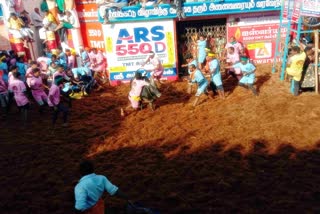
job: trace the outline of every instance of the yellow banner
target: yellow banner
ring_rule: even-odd
[[[106,40],[106,50],[108,53],[112,53],[113,46],[112,43],[112,37],[107,37]]]
[[[111,73],[122,72],[126,71],[126,67],[122,66],[117,66],[113,67],[109,67],[109,72]]]
[[[168,64],[174,64],[174,59],[175,57],[173,44],[174,44],[173,40],[173,36],[172,32],[166,32],[167,47],[168,49],[167,48],[168,58]]]
[[[252,50],[260,48],[264,48],[265,47],[265,43],[255,43],[253,44],[248,44],[247,47],[248,50]]]

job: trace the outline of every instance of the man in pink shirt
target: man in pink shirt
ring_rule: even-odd
[[[21,112],[23,120],[23,122],[24,126],[27,120],[27,113],[30,105],[26,93],[26,87],[23,81],[20,80],[20,74],[19,72],[15,72],[11,75],[13,75],[13,79],[11,81],[9,85],[8,90],[14,94],[14,96],[16,103],[18,107]]]
[[[233,48],[232,46],[228,48],[227,53],[226,62],[228,66],[231,66],[235,64],[240,62],[240,57],[239,53],[236,52],[234,46]],[[228,68],[230,69],[226,69],[226,73],[231,76],[240,80],[242,75],[241,74],[241,70],[238,68]]]
[[[18,71],[18,67],[16,65],[12,65],[11,67],[10,65],[8,76],[8,81],[9,87],[11,83],[14,79],[14,73],[17,73]],[[19,77],[20,79],[20,75],[21,75],[20,73]]]
[[[67,125],[67,121],[69,109],[62,104],[60,98],[60,91],[63,86],[63,77],[57,77],[54,82],[50,88],[48,96],[48,105],[53,108],[53,116],[52,120],[53,126],[55,126],[58,116],[58,115],[61,111],[63,114],[63,126],[66,127]]]
[[[33,71],[33,78],[32,76],[30,80],[30,84],[31,92],[33,97],[39,105],[40,107],[39,111],[40,113],[43,112],[44,104],[47,103],[47,95],[43,89],[48,87],[44,85],[42,81],[42,79],[40,75],[40,69],[38,68],[34,68]]]
[[[131,89],[128,96],[130,102],[128,106],[125,109],[127,112],[132,106],[133,110],[137,110],[139,107],[139,106],[141,99],[140,95],[143,87],[149,85],[143,78],[141,74],[142,73],[137,72],[132,80],[131,85]],[[121,110],[121,116],[125,116],[123,115],[125,114],[122,108]]]
[[[242,44],[238,42],[234,36],[232,36],[231,38],[230,36],[230,41],[226,44],[225,49],[225,53],[226,53],[228,48],[230,47],[234,47],[234,49],[235,53],[239,53],[238,54],[241,52],[239,51],[243,49],[243,48]]]
[[[64,66],[62,65],[58,65],[57,68],[56,72],[53,74],[53,82],[55,82],[55,79],[59,76],[61,76],[64,80],[69,81],[71,80],[71,78],[67,76],[66,71],[65,73]]]
[[[27,69],[26,74],[26,82],[29,87],[30,87],[30,81],[33,76],[33,69],[38,68],[38,63],[35,61],[31,61],[30,63],[30,67]]]
[[[105,72],[106,68],[106,60],[104,56],[101,51],[99,51],[95,48],[93,48],[92,51],[92,55],[90,57],[92,61],[91,65],[91,69],[96,72]]]
[[[152,51],[150,51],[147,58],[145,62],[145,64],[149,63],[153,66],[151,75],[154,79],[159,81],[161,84],[160,80],[164,71],[164,69],[161,62],[158,57],[156,57],[154,52]]]

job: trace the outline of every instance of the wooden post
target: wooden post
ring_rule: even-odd
[[[315,90],[316,94],[319,94],[319,79],[318,72],[319,56],[319,32],[318,30],[314,30],[315,46],[315,63],[314,61],[315,67]]]

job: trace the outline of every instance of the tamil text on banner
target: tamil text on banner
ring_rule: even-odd
[[[97,10],[98,10],[97,4],[87,1],[82,1],[78,0],[77,2],[76,0],[76,7],[79,18],[81,28],[81,32],[84,46],[87,47],[96,48],[103,51],[105,50],[105,42],[103,37],[102,26],[98,21],[98,14]]]
[[[104,25],[103,29],[105,37],[106,47],[106,53],[108,61],[108,69],[110,73],[110,79],[113,84],[116,84],[120,82],[127,82],[133,77],[135,72],[140,68],[147,57],[149,52],[153,51],[163,64],[164,68],[163,79],[172,80],[177,80],[177,74],[175,58],[175,47],[174,43],[175,39],[174,31],[173,20],[164,20],[162,21],[151,21],[147,24],[142,22],[128,23],[121,23],[114,25]]]
[[[313,16],[320,17],[320,0],[300,0],[302,1],[301,14],[301,15],[308,16]]]
[[[228,37],[234,36],[238,41],[242,43],[247,50],[250,58],[254,60],[254,62],[258,64],[265,63],[269,63],[273,62],[276,44],[276,41],[279,28],[279,16],[274,15],[270,14],[271,15],[262,15],[258,16],[250,15],[245,16],[237,17],[239,22],[234,22],[235,18],[231,16],[228,21],[227,27]],[[281,32],[281,38],[285,38],[286,34],[286,29],[282,27]]]

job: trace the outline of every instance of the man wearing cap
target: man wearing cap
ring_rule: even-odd
[[[150,63],[152,66],[152,70],[151,75],[154,79],[155,80],[159,80],[157,81],[161,84],[160,80],[164,71],[164,69],[161,62],[159,58],[154,55],[156,54],[152,51],[150,51],[147,58],[145,62],[145,64]]]
[[[67,121],[69,109],[62,104],[60,100],[60,91],[63,86],[63,77],[59,76],[54,80],[54,84],[51,85],[48,96],[48,105],[53,108],[53,116],[52,121],[54,127],[55,125],[58,117],[58,113],[63,112],[63,126],[66,127],[67,125]]]
[[[240,63],[227,67],[226,66],[227,70],[229,68],[240,69],[243,75],[239,82],[239,86],[244,87],[248,84],[248,88],[252,91],[255,96],[258,96],[258,94],[256,90],[253,85],[255,80],[255,72],[256,68],[252,63],[248,62],[248,57],[246,56],[241,56],[240,59]]]
[[[214,85],[213,92],[215,87],[216,88],[218,92],[220,98],[224,99],[225,98],[224,91],[221,74],[220,71],[220,65],[219,61],[214,53],[208,53],[206,58],[209,63],[209,72],[211,76],[211,81]]]
[[[193,104],[194,108],[196,106],[199,100],[201,94],[206,93],[207,88],[208,84],[208,82],[207,80],[199,69],[197,69],[195,65],[191,64],[189,67],[190,71],[191,71],[190,78],[190,82],[199,84],[198,85],[198,88],[196,94],[195,93],[196,98]]]

